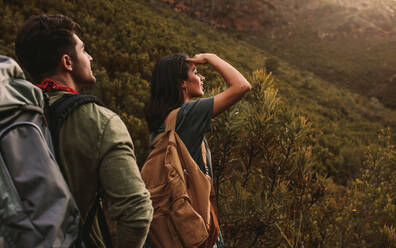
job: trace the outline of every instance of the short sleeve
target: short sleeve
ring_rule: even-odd
[[[192,128],[196,131],[201,132],[208,132],[210,129],[210,121],[212,117],[213,107],[214,98],[213,97],[205,98],[183,104],[178,114],[177,119],[177,125],[176,130],[182,129],[186,126]]]
[[[203,136],[210,130],[210,126],[213,110],[214,97],[208,98],[202,98],[195,101],[189,102],[182,105],[177,117],[177,121],[176,130],[179,135],[185,143],[192,143],[188,140],[195,139],[199,139],[202,143]]]
[[[190,102],[183,104],[177,116],[176,131],[181,139],[188,149],[191,155],[198,164],[199,165],[203,164],[202,161],[201,146],[205,133],[209,132],[211,127],[210,123],[213,116],[213,109],[214,97],[208,98],[202,98],[195,101]]]

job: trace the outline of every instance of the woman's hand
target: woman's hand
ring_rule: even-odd
[[[202,54],[196,54],[194,57],[190,58],[186,58],[186,61],[195,64],[205,64],[209,62],[210,64],[210,60],[215,57],[218,57],[214,54],[208,53],[204,53]]]

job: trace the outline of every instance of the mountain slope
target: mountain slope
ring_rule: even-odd
[[[239,33],[238,37],[274,53],[303,70],[308,70],[329,81],[341,87],[345,87],[365,96],[374,97],[387,106],[396,109],[396,85],[394,81],[396,74],[396,59],[394,55],[396,50],[396,2],[392,0],[380,0],[376,1],[364,0],[353,1],[343,0],[274,1],[266,0],[233,1],[221,0],[187,1],[183,0],[155,0],[165,2],[175,10],[185,12],[189,15],[218,27],[227,28]]]

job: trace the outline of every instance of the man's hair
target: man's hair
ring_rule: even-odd
[[[76,41],[72,35],[79,31],[79,25],[68,17],[61,15],[41,15],[30,17],[19,31],[17,35],[15,50],[16,55],[21,65],[30,75],[35,80],[41,80],[55,72],[56,68],[58,65],[63,54],[67,54],[73,58],[76,53],[75,49]]]

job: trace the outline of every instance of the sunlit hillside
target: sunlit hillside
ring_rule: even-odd
[[[359,87],[352,84],[356,79],[360,83],[358,72],[381,66],[376,59],[363,66],[348,67],[356,61],[337,60],[342,55],[353,58],[359,54],[361,48],[351,49],[358,43],[346,43],[344,39],[322,40],[314,33],[292,36],[287,40],[272,39],[270,32],[256,33],[218,28],[190,17],[154,0],[90,0],[36,1],[26,0],[12,1],[0,0],[0,54],[14,57],[13,47],[17,30],[30,15],[46,13],[62,13],[75,19],[82,27],[81,37],[93,59],[93,67],[98,83],[90,92],[98,96],[113,110],[120,114],[129,129],[134,142],[139,165],[144,162],[148,151],[148,132],[144,117],[144,104],[148,98],[149,83],[153,66],[162,56],[182,52],[192,55],[203,52],[213,52],[230,62],[252,82],[253,89],[240,104],[215,119],[208,137],[212,150],[218,196],[220,223],[228,247],[396,247],[396,181],[396,153],[394,145],[396,140],[396,112],[385,107],[377,98],[356,94],[360,87],[368,87],[366,74],[361,74],[361,83]],[[207,79],[207,94],[217,92],[225,84],[209,66],[201,66],[200,71]],[[366,56],[380,54],[382,60],[392,62],[394,57],[391,53],[380,49],[380,42]],[[305,38],[315,40],[315,46],[305,44]],[[336,49],[342,43],[351,51]],[[329,44],[334,44],[333,50],[322,50]],[[297,61],[306,63],[298,66]]]
[[[355,1],[343,0],[274,1],[268,0],[235,1],[215,0],[193,1],[177,0],[173,1],[165,0],[156,0],[168,3],[174,9],[182,12],[218,27],[239,31],[238,38],[251,41],[256,45],[270,51],[302,69],[311,71],[328,81],[340,87],[345,87],[365,96],[374,97],[387,106],[396,109],[396,80],[396,55],[396,2],[392,0],[359,0]]]
[[[290,32],[296,32],[300,31],[291,29],[304,19],[313,23],[309,23],[318,30],[331,31],[335,31],[341,26],[349,26],[358,33],[364,33],[365,31],[389,34],[391,33],[395,34],[395,28],[393,24],[396,17],[396,5],[394,0],[358,0],[354,1],[346,0],[307,0],[303,1],[289,0],[282,1],[262,0],[235,1],[219,0],[152,0],[154,1],[163,2],[167,4],[176,11],[186,12],[190,15],[219,27],[227,27],[239,30],[265,30],[269,28],[279,31],[286,28]]]

